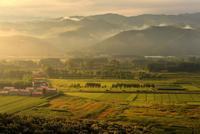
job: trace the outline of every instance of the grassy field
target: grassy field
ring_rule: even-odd
[[[40,98],[29,97],[17,96],[0,96],[0,113],[13,113],[25,110],[29,108],[33,107],[45,102],[47,100]]]

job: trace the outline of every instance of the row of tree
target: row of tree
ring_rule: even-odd
[[[156,62],[158,63],[152,63],[148,65],[148,69],[152,72],[159,72],[163,71],[174,72],[200,72],[200,63],[196,62],[192,63],[193,62],[183,62],[179,63],[173,62],[168,62],[162,63]]]
[[[133,79],[134,77],[133,73],[131,71],[117,70],[87,70],[88,71],[82,70],[78,70],[62,69],[56,69],[49,67],[45,69],[45,73],[51,78],[98,78],[107,79],[111,78],[118,79]]]
[[[110,87],[115,88],[154,88],[156,87],[155,84],[149,83],[140,84],[136,83],[115,83],[117,84],[112,84],[112,86]],[[84,87],[87,88],[105,88],[108,86],[104,85],[100,84],[102,83],[95,83],[90,82],[86,83]],[[77,83],[79,84],[71,84],[70,87],[76,88],[80,88],[82,87],[81,84]]]
[[[30,80],[15,80],[9,79],[11,80],[8,79],[6,80],[0,80],[0,88],[9,87],[14,87],[23,89],[27,87],[31,87],[32,85],[32,81]]]
[[[101,88],[101,86],[102,88],[101,83],[87,83],[86,82],[85,87],[88,87],[91,88],[89,87],[94,88]]]
[[[119,83],[115,84],[112,84],[112,88],[155,88],[155,84],[148,84],[150,83],[144,84],[138,84],[124,83]]]

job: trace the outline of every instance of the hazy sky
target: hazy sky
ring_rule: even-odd
[[[61,16],[80,15],[89,15],[94,14],[105,13],[109,12],[122,14],[127,15],[136,15],[145,13],[166,14],[173,14],[193,12],[200,12],[200,0],[0,0],[0,17],[20,17],[25,16],[34,17],[38,16],[47,17],[57,17]]]

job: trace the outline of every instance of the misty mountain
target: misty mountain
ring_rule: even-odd
[[[154,55],[152,56],[159,55],[173,56],[190,55],[200,55],[200,32],[196,30],[188,29],[184,29],[172,26],[158,27],[154,26],[144,30],[132,30],[124,32],[122,32],[115,36],[105,40],[98,44],[93,48],[96,52],[106,54],[121,54],[146,55]]]
[[[1,35],[0,40],[0,56],[56,56],[60,55],[58,50],[49,43],[44,41],[44,40],[32,37],[24,36],[16,36],[2,37]]]
[[[126,16],[115,14],[107,14],[88,16],[78,16],[64,17],[43,19],[27,21],[7,22],[0,22],[0,42],[4,42],[0,49],[4,46],[8,46],[12,49],[19,43],[22,37],[27,37],[24,42],[25,42],[32,47],[34,46],[39,47],[43,47],[45,46],[51,50],[52,46],[54,49],[51,51],[58,50],[60,54],[65,54],[74,51],[80,51],[86,48],[92,47],[97,44],[116,35],[125,31],[130,31],[141,32],[152,26],[169,26],[169,25],[177,27],[176,29],[180,28],[182,32],[183,28],[187,28],[188,30],[184,30],[184,32],[189,30],[190,29],[194,29],[199,32],[200,26],[199,27],[200,19],[200,13],[195,13],[193,14],[169,15],[153,15],[149,14],[136,16]],[[34,51],[33,50],[27,48],[27,51]],[[144,40],[149,40],[146,36]],[[176,32],[172,35],[176,36]],[[129,38],[128,34],[126,38]],[[37,49],[42,50],[43,48]],[[137,31],[141,29],[142,31]],[[19,36],[20,38],[15,38]],[[10,42],[13,40],[13,43]]]
[[[195,13],[197,14],[193,14],[171,15],[146,15],[134,16],[128,17],[116,14],[110,14],[96,15],[83,17],[77,16],[79,17],[65,18],[61,18],[59,19],[60,23],[66,23],[66,25],[70,25],[77,28],[59,33],[56,37],[49,39],[53,41],[59,49],[62,48],[66,49],[68,51],[72,51],[80,49],[91,46],[103,40],[111,37],[121,32],[129,30],[139,30],[144,29],[151,26],[161,26],[174,25],[178,27],[182,27],[199,28],[200,17],[200,13]]]

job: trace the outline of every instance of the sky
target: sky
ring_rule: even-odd
[[[116,13],[128,16],[131,16],[143,14],[178,14],[183,13],[200,12],[200,0],[109,0],[54,0],[0,0],[0,18],[7,18],[40,17],[59,17],[63,16],[84,15],[90,15],[108,13]]]

